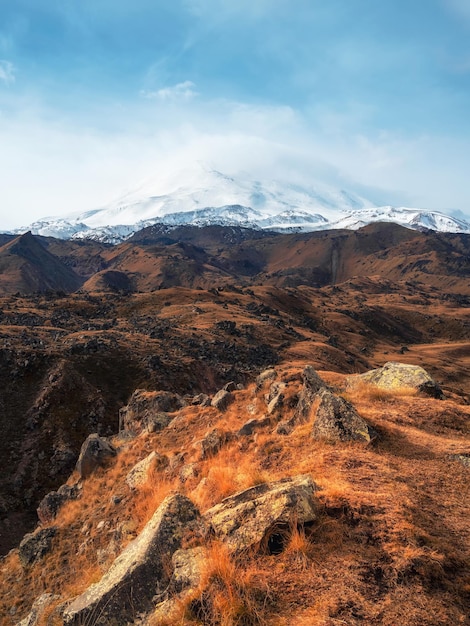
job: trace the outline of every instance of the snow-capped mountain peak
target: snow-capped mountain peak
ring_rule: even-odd
[[[438,212],[414,208],[379,206],[351,190],[339,189],[318,181],[303,186],[278,180],[259,180],[246,175],[231,176],[200,163],[194,167],[165,176],[156,176],[143,182],[134,190],[129,190],[105,207],[58,218],[45,218],[26,227],[35,234],[62,238],[90,238],[115,243],[124,240],[138,230],[156,223],[178,226],[183,224],[204,225],[209,224],[234,225],[280,231],[309,231],[336,228],[355,229],[372,222],[391,221],[415,229],[429,228],[442,231],[470,233],[470,223]]]

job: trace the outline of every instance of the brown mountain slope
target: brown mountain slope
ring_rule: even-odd
[[[29,232],[3,245],[0,249],[0,293],[10,293],[18,291],[25,293],[43,292],[50,290],[60,290],[66,292],[73,292],[80,286],[81,281],[74,271],[61,262],[58,258],[46,250],[41,244],[38,239]]]
[[[148,233],[136,247],[126,243],[107,254],[108,267],[130,274],[136,289],[142,291],[180,285],[197,287],[220,286],[232,283],[248,285],[269,284],[280,286],[310,285],[318,287],[330,284],[338,284],[354,277],[378,276],[394,281],[418,281],[427,286],[467,294],[470,272],[470,236],[436,233],[422,233],[391,224],[375,224],[356,231],[335,231],[300,234],[249,237],[249,231],[240,236],[220,227],[212,230],[188,228],[180,230],[187,243],[161,245],[161,233],[153,240]]]
[[[197,288],[223,287],[232,284],[248,286],[267,284],[283,287],[305,285],[317,287],[340,283],[352,279],[375,276],[395,282],[410,281],[451,293],[468,295],[470,278],[470,235],[414,231],[392,224],[374,224],[356,231],[331,231],[284,235],[227,227],[181,227],[174,229],[157,225],[134,235],[129,241],[117,246],[108,246],[94,242],[61,241],[48,238],[37,238],[29,234],[7,244],[0,249],[0,288],[3,293],[30,293],[57,288],[71,293],[83,284],[86,291],[135,291],[146,292],[174,286]]]

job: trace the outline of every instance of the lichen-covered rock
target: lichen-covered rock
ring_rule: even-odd
[[[63,614],[64,624],[76,626],[89,623],[110,626],[123,626],[134,620],[139,613],[151,611],[154,596],[163,593],[169,582],[172,574],[170,566],[172,556],[180,546],[184,537],[200,528],[199,512],[191,501],[180,493],[166,498],[138,537],[129,544],[98,583],[94,584],[68,605]]]
[[[126,477],[126,482],[131,490],[137,489],[146,483],[149,479],[153,471],[157,468],[164,468],[169,462],[167,457],[159,454],[155,451],[152,451],[148,456],[136,464],[129,472]]]
[[[293,522],[300,524],[313,522],[317,517],[317,505],[315,497],[316,486],[309,476],[302,475],[294,478],[288,478],[275,482],[261,484],[227,498],[206,512],[204,518],[216,537],[226,542],[231,552],[238,553],[250,548],[259,548],[268,540],[270,535],[280,528]]]
[[[232,393],[221,388],[214,396],[211,402],[211,406],[215,407],[221,412],[225,411],[228,407],[233,401],[234,397]]]
[[[37,514],[39,519],[42,524],[50,523],[57,515],[60,509],[66,501],[78,498],[80,492],[77,486],[62,485],[57,491],[52,491],[45,495],[39,504],[37,510]]]
[[[371,426],[369,426],[365,420],[359,416],[352,404],[343,398],[334,394],[324,388],[319,395],[320,401],[313,426],[312,435],[317,439],[321,439],[332,442],[341,441],[360,441],[369,443],[377,437],[377,434]]]
[[[199,475],[199,471],[197,463],[190,463],[183,466],[180,471],[179,476],[180,481],[183,483],[187,482],[189,480],[197,478]]]
[[[184,590],[197,587],[201,578],[202,569],[207,552],[205,547],[199,546],[194,548],[182,550],[177,550],[172,557],[173,569],[173,573],[170,585],[172,592],[179,593]]]
[[[137,434],[148,428],[151,423],[156,424],[155,416],[158,414],[164,414],[173,413],[179,410],[185,406],[185,402],[183,398],[177,394],[165,391],[149,391],[141,389],[137,389],[132,395],[127,405],[120,410],[120,430],[130,431]],[[164,428],[172,419],[167,417],[168,421]],[[159,429],[154,427],[154,431]]]
[[[167,598],[162,602],[157,605],[155,610],[152,614],[151,620],[153,624],[158,624],[160,620],[166,623],[179,623],[181,605],[185,598],[195,589],[200,585],[207,552],[204,547],[201,546],[190,549],[176,551],[172,558],[173,570],[173,574],[167,592]]]
[[[57,527],[50,527],[37,530],[36,532],[25,535],[19,546],[18,552],[19,560],[23,567],[30,566],[39,560],[51,551],[53,540],[57,532]]]
[[[81,478],[86,478],[92,474],[97,468],[106,465],[107,462],[117,454],[116,450],[107,439],[95,433],[88,436],[81,448],[79,458],[76,465],[76,469]]]
[[[16,626],[38,626],[43,615],[45,610],[56,600],[60,597],[49,593],[45,593],[38,597],[35,601],[32,606],[31,611],[25,618],[16,624]]]
[[[375,386],[381,389],[385,389],[392,390],[402,388],[412,388],[418,391],[442,400],[444,396],[440,387],[422,367],[416,365],[393,362],[387,362],[383,367],[369,371],[363,374],[348,377],[348,383],[352,385],[358,381],[364,382]]]

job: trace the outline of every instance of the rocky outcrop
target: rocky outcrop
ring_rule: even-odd
[[[311,523],[317,519],[317,505],[315,497],[316,486],[309,476],[302,475],[297,477],[284,479],[276,482],[261,484],[227,498],[206,512],[204,518],[215,536],[226,542],[231,552],[238,553],[250,548],[266,548],[270,537],[294,522],[300,524]]]
[[[116,456],[116,450],[107,439],[95,433],[88,436],[81,448],[79,458],[76,465],[76,469],[81,478],[87,478],[99,467],[105,466],[110,459]]]
[[[36,532],[25,535],[19,546],[18,552],[19,560],[23,567],[29,566],[35,563],[47,554],[51,550],[53,540],[58,530],[54,527],[50,527],[37,530]]]
[[[201,393],[202,394],[198,394],[191,399],[191,405],[196,406],[200,406],[205,407],[210,406],[211,402],[210,398],[207,394]]]
[[[163,593],[171,578],[170,564],[172,556],[180,546],[184,537],[199,528],[200,521],[198,511],[191,501],[179,493],[166,498],[141,533],[123,552],[114,562],[108,571],[99,582],[91,586],[65,609],[63,616],[65,624],[77,626],[88,623],[123,626],[134,620],[139,613],[151,611],[154,596]]]
[[[329,388],[326,384],[320,377],[312,366],[307,365],[302,372],[303,385],[299,394],[298,401],[293,414],[291,418],[284,420],[278,425],[276,430],[277,434],[285,435],[289,435],[297,424],[305,422],[310,418],[314,401],[318,394],[323,390]]]
[[[213,398],[210,405],[216,408],[223,413],[233,401],[234,399],[232,392],[222,389],[216,393]]]
[[[369,371],[360,375],[348,377],[348,382],[351,386],[358,382],[364,382],[375,386],[381,389],[394,390],[401,388],[412,388],[434,398],[443,399],[444,396],[440,387],[422,367],[416,365],[393,362],[387,362],[383,367]]]
[[[312,366],[307,365],[302,373],[303,385],[299,395],[298,403],[295,409],[294,419],[297,422],[307,421],[310,415],[313,401],[317,394],[324,389],[327,389],[327,385],[320,377]]]
[[[38,517],[41,523],[44,524],[50,523],[57,515],[60,509],[66,501],[78,498],[80,492],[77,486],[62,485],[57,491],[53,491],[46,494],[39,504],[37,511]]]
[[[352,404],[343,398],[334,394],[330,391],[323,389],[319,395],[320,402],[317,411],[312,433],[315,439],[321,439],[332,442],[341,441],[361,441],[365,443],[369,443],[377,437],[377,433],[358,414]]]
[[[130,431],[137,435],[144,430],[158,431],[167,426],[171,421],[174,416],[167,415],[177,411],[184,407],[186,403],[180,395],[165,391],[149,391],[141,389],[137,389],[132,395],[127,406],[123,407],[120,411],[120,430]]]

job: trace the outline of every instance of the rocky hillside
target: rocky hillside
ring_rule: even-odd
[[[136,390],[120,413],[119,431],[107,438],[92,434],[84,441],[75,471],[61,488],[46,495],[37,509],[41,525],[2,561],[2,624],[231,625],[381,624],[391,626],[400,622],[412,625],[468,624],[470,547],[467,499],[461,497],[468,485],[470,407],[455,394],[451,399],[421,367],[392,363],[362,376],[319,372],[296,361],[269,368],[247,385],[230,382],[215,394],[182,395],[167,391]]]
[[[470,444],[470,341],[468,241],[464,235],[425,234],[396,227],[371,226],[356,232],[253,236],[245,229],[182,229],[176,242],[171,232],[153,229],[120,246],[27,237],[5,242],[6,256],[28,260],[30,247],[47,266],[51,258],[80,280],[81,289],[67,294],[65,289],[33,294],[7,293],[0,297],[0,551],[0,624],[7,626],[42,624],[173,624],[305,626],[346,624],[423,625],[470,624],[470,543],[467,499]]]

